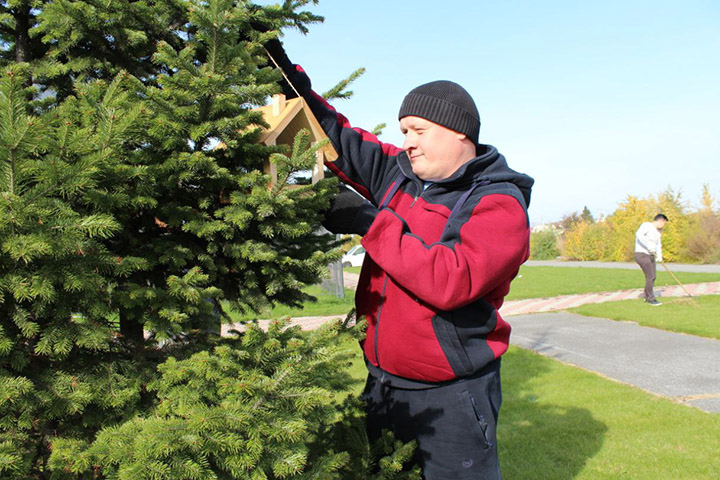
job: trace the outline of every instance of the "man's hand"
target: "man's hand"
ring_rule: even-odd
[[[283,93],[288,100],[311,91],[311,85],[308,77],[304,75],[300,76],[294,76],[296,68],[287,55],[281,42],[278,39],[274,38],[267,41],[264,45],[267,54],[269,58],[269,65],[274,68],[279,67],[284,73],[283,78],[279,83]],[[292,85],[289,83],[292,77]]]
[[[294,70],[294,66],[287,55],[281,42],[277,38],[274,38],[265,42],[264,46],[270,58],[272,64],[273,60],[281,69],[287,73],[290,73]]]
[[[327,229],[333,233],[364,235],[368,231],[378,212],[377,208],[361,196],[344,185],[340,185],[340,191],[333,199],[330,209],[326,212],[325,219],[322,224]]]

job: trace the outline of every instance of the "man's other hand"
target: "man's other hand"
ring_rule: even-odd
[[[323,226],[330,231],[337,234],[354,234],[363,235],[368,231],[378,212],[377,208],[360,195],[347,187],[341,184],[339,188],[339,192],[332,201],[330,209],[326,212]]]

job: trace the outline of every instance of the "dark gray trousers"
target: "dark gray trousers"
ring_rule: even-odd
[[[383,429],[389,429],[403,442],[417,440],[416,458],[423,471],[423,479],[428,480],[501,480],[497,448],[496,427],[501,401],[500,370],[500,359],[496,359],[475,375],[457,380],[435,388],[415,389],[394,388],[369,374],[363,397],[367,406],[367,431],[371,441],[377,440]]]
[[[647,302],[655,300],[654,289],[654,284],[656,277],[656,264],[654,256],[643,253],[635,252],[635,259],[641,268],[645,276],[646,282],[645,281],[644,297]]]

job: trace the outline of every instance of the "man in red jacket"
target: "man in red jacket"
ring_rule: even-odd
[[[402,149],[379,141],[374,135],[356,128],[311,89],[310,80],[303,70],[290,62],[278,41],[268,43],[268,52],[312,110],[340,156],[328,166],[344,182],[362,194],[363,198],[348,189],[341,189],[323,223],[331,232],[360,234],[367,253],[356,292],[357,313],[368,321],[366,337],[362,345],[369,373],[363,396],[367,403],[368,434],[374,440],[384,428],[392,430],[401,441],[417,440],[417,458],[426,480],[500,479],[495,426],[501,402],[500,357],[508,348],[510,326],[497,313],[513,279],[529,253],[529,222],[527,212],[533,179],[509,168],[503,156],[492,146],[478,143],[480,120],[473,98],[459,85],[445,80],[424,84],[412,90],[403,100],[399,113],[400,128],[406,137]]]

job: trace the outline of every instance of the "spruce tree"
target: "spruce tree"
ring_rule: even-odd
[[[411,478],[417,474],[401,470],[413,450],[388,439],[374,451],[362,439],[357,403],[340,406],[333,392],[349,388],[347,336],[360,333],[336,325],[308,335],[278,322],[266,333],[252,325],[232,338],[219,338],[218,325],[232,309],[256,311],[269,303],[297,304],[308,299],[302,288],[317,281],[329,263],[341,256],[333,236],[316,234],[321,216],[336,188],[334,179],[292,188],[283,180],[314,164],[316,148],[302,131],[289,151],[256,144],[262,119],[250,109],[278,91],[279,73],[267,66],[261,44],[285,26],[302,29],[320,18],[302,10],[309,1],[294,0],[270,7],[229,0],[94,1],[15,1],[0,1],[0,475],[3,479],[196,478]],[[268,157],[277,164],[281,180],[273,187],[261,166]]]

